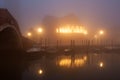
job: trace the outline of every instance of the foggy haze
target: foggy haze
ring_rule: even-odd
[[[31,27],[33,27],[37,25],[40,25],[42,21],[43,17],[45,17],[47,15],[55,16],[57,17],[61,17],[65,16],[69,14],[73,14],[77,16],[78,16],[79,19],[82,25],[86,26],[85,27],[97,29],[95,28],[110,28],[116,30],[119,30],[120,24],[120,15],[119,17],[120,11],[120,0],[1,0],[0,2],[0,6],[3,7],[7,8],[13,15],[17,20],[20,26],[21,30],[23,34]],[[118,31],[114,31],[116,32]]]

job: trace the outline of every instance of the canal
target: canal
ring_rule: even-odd
[[[44,55],[40,57],[36,60],[30,61],[29,64],[28,68],[24,70],[24,72],[22,74],[22,80],[120,80],[120,54],[118,53],[107,53],[103,52],[99,53],[82,53],[77,52],[73,53],[68,53],[66,54],[62,53],[58,55],[50,55],[48,56]]]

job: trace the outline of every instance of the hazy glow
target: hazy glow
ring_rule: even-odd
[[[41,74],[39,75],[43,74],[43,70],[41,68],[38,72],[38,74]]]
[[[71,65],[71,59],[62,59],[59,63],[60,66],[65,66],[70,67]]]
[[[38,28],[38,33],[41,33],[43,31],[42,28]]]
[[[81,33],[87,35],[88,33],[86,29],[85,31],[85,28],[81,26],[62,26],[64,27],[60,27],[56,29],[56,32],[59,33]]]
[[[75,59],[74,63],[76,67],[77,66],[83,66],[85,64],[85,60],[83,59]]]
[[[104,65],[103,61],[102,63],[101,61],[99,64],[100,67],[103,67]]]
[[[85,36],[86,35],[89,33],[86,31],[83,32]]]
[[[33,33],[29,32],[28,31],[27,36],[32,36],[32,34]]]
[[[99,32],[100,35],[103,35],[104,33],[103,29],[102,31],[101,29]]]
[[[104,30],[99,30],[99,31],[95,36],[94,34],[94,38],[96,38],[96,39],[100,37],[102,35],[104,35]]]
[[[114,28],[113,24],[117,26],[115,27],[119,32],[119,28],[120,22],[119,24],[120,19],[120,15],[119,17],[120,11],[120,0],[51,0],[53,1],[49,0],[0,0],[1,8],[2,6],[8,9],[14,15],[21,27],[20,27],[22,32],[26,31],[31,27],[29,26],[34,26],[35,24],[39,24],[42,19],[46,14],[49,15],[61,17],[59,16],[65,16],[67,14],[74,13],[80,20],[80,22],[84,22],[84,24],[87,24],[89,28],[90,27],[94,29],[98,27],[95,26],[98,25],[98,26],[102,24],[107,28]],[[115,32],[116,32],[116,30],[112,30]],[[32,5],[34,6],[31,6]]]
[[[95,34],[94,38],[98,38],[97,34],[96,36]]]
[[[66,58],[60,59],[59,64],[58,62],[59,66],[64,67],[80,67],[84,65],[85,65],[85,64],[87,60],[87,56],[82,57],[84,58],[75,58],[73,61],[72,58]]]
[[[87,56],[85,56],[82,58],[86,61],[87,60]]]

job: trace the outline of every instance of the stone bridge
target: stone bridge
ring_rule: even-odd
[[[10,50],[14,49],[15,50],[24,48],[23,47],[22,40],[22,36],[20,32],[20,30],[16,21],[13,17],[9,12],[7,9],[4,9],[0,8],[0,50],[9,50],[10,48]]]

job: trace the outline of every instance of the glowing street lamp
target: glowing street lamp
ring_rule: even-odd
[[[100,35],[103,35],[104,33],[103,29],[102,31],[101,29],[99,32]]]
[[[42,28],[39,28],[37,29],[38,33],[42,33],[43,32]]]
[[[29,32],[27,34],[28,37],[32,36],[32,34],[33,33]]]
[[[38,44],[42,45],[42,40],[40,36],[40,35],[43,31],[43,29],[42,28],[38,28],[37,30],[38,34]]]
[[[102,30],[101,30],[97,33],[99,34],[94,35],[94,37],[95,39],[100,38],[100,35],[104,35],[104,31]]]

